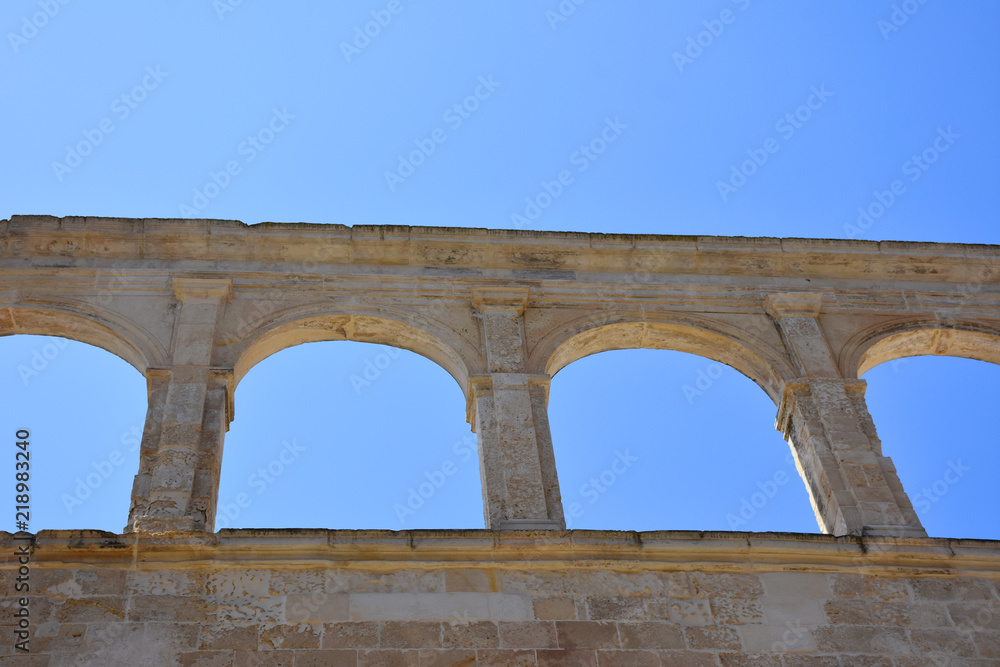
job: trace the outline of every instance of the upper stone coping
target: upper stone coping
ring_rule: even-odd
[[[394,561],[439,568],[447,563],[500,563],[548,562],[563,568],[570,562],[575,567],[608,567],[614,563],[630,569],[646,567],[675,569],[678,565],[720,570],[753,570],[836,571],[842,568],[853,570],[861,565],[898,574],[908,571],[930,571],[937,575],[972,574],[1000,578],[1000,541],[945,538],[840,537],[806,533],[757,533],[718,531],[655,531],[647,532],[596,530],[540,531],[494,531],[478,529],[425,530],[225,529],[216,533],[176,532],[142,534],[118,534],[96,530],[42,530],[37,534],[0,532],[0,544],[11,563],[17,546],[31,545],[33,562],[51,567],[61,563],[130,566],[137,562],[196,566],[198,562],[340,562],[360,566],[364,563]]]
[[[685,246],[706,244],[761,247],[774,246],[791,246],[800,251],[806,245],[812,250],[827,249],[833,251],[886,251],[915,250],[922,254],[967,254],[970,250],[986,256],[1000,256],[1000,245],[905,241],[880,241],[818,238],[599,233],[595,232],[564,232],[466,227],[388,225],[346,225],[334,223],[266,222],[250,225],[237,220],[211,219],[131,218],[74,216],[60,217],[41,215],[14,215],[9,219],[0,220],[0,232],[5,233],[23,229],[54,229],[79,232],[92,231],[141,233],[147,231],[185,233],[205,233],[246,230],[256,234],[286,234],[290,232],[318,232],[325,236],[358,239],[404,240],[410,237],[448,237],[457,241],[470,241],[493,237],[516,239],[522,242],[531,239],[537,242],[587,243],[592,246],[627,246],[639,244],[652,244],[670,246]]]

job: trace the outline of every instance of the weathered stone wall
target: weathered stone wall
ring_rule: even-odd
[[[449,665],[453,664],[626,665],[1000,665],[1000,543],[927,538],[866,406],[861,372],[893,358],[925,354],[952,355],[1000,363],[1000,247],[950,244],[526,232],[502,230],[286,224],[244,225],[236,221],[17,217],[0,221],[0,334],[53,334],[99,346],[132,363],[148,379],[148,407],[128,523],[121,535],[43,531],[37,536],[0,534],[4,552],[0,591],[11,654],[17,609],[30,608],[31,655],[0,655],[0,663],[24,665]],[[214,531],[224,434],[235,415],[234,388],[255,363],[289,346],[325,339],[391,344],[424,355],[452,374],[466,396],[466,416],[478,439],[486,532]],[[769,396],[824,535],[566,532],[547,414],[548,383],[558,370],[588,354],[627,348],[671,349],[697,354],[730,365],[756,382]],[[29,605],[16,596],[20,566],[31,569]]]
[[[95,665],[283,665],[300,667],[335,665],[518,665],[845,666],[1000,665],[1000,542],[970,540],[863,538],[779,534],[570,532],[226,530],[216,535],[194,534],[140,538],[91,532],[43,531],[34,543],[31,565],[32,657],[2,658],[0,663],[32,666]],[[3,590],[12,591],[13,570],[2,570]],[[4,553],[13,552],[14,536],[2,535]],[[2,616],[7,624],[12,598],[4,597]],[[10,640],[3,641],[0,655],[13,655]]]

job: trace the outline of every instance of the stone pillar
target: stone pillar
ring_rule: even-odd
[[[149,402],[140,455],[140,469],[134,484],[127,532],[138,531],[156,532],[178,530],[211,531],[214,526],[224,434],[233,417],[233,370],[210,367],[216,326],[223,305],[231,290],[230,280],[175,278],[174,285],[178,306],[175,314],[171,367],[148,369],[147,376]]]
[[[801,376],[786,383],[775,425],[790,444],[799,471],[806,483],[818,522],[824,532],[836,535],[881,535],[899,537],[927,537],[899,480],[891,459],[882,455],[881,444],[864,399],[866,384],[863,380],[842,377],[818,321],[822,295],[806,294],[772,294],[767,297],[764,306],[776,322],[788,352]]]
[[[484,501],[486,527],[495,530],[520,529],[542,529],[563,530],[565,526],[547,414],[549,376],[525,373],[523,315],[528,293],[527,289],[475,289],[472,301],[479,314],[489,373],[470,377],[469,419],[477,433]]]

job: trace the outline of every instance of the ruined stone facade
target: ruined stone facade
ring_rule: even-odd
[[[147,378],[149,404],[127,526],[120,535],[83,531],[43,531],[33,538],[3,534],[5,628],[12,621],[18,545],[31,545],[32,652],[17,656],[10,640],[0,647],[0,664],[313,665],[853,665],[1000,664],[1000,542],[927,538],[865,406],[863,371],[893,358],[925,354],[952,355],[1000,363],[1000,247],[946,244],[527,232],[468,229],[320,225],[17,216],[0,224],[0,335],[21,333],[63,336],[102,347],[131,363]],[[234,415],[234,388],[253,364],[289,346],[322,339],[376,342],[413,350],[443,366],[462,387],[479,446],[486,531],[225,530],[213,534],[224,435]],[[548,381],[560,368],[588,354],[625,347],[681,350],[723,362],[752,378],[771,398],[824,535],[658,532],[566,531],[547,416]]]

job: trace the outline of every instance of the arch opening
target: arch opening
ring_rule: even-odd
[[[327,341],[293,345],[268,356],[248,370],[235,395],[236,415],[225,442],[216,529],[257,527],[387,529],[484,527],[476,440],[465,421],[465,400],[450,374],[433,361],[411,351],[375,343]]]
[[[586,356],[565,367],[552,381],[549,415],[566,519],[570,528],[637,530],[695,530],[819,532],[805,486],[798,474],[788,446],[773,426],[774,405],[753,383],[733,368],[706,358],[674,350],[611,350]]]
[[[563,334],[549,345],[540,345],[536,363],[543,363],[546,373],[553,376],[569,364],[586,356],[611,350],[642,349],[668,350],[692,354],[712,360],[733,368],[759,385],[776,404],[780,401],[783,378],[794,377],[794,372],[784,360],[769,354],[759,342],[749,340],[735,331],[719,332],[707,327],[684,323],[640,321],[614,321],[592,325],[577,334]]]
[[[25,335],[50,336],[64,338],[97,347],[118,357],[130,364],[141,374],[145,374],[147,367],[161,362],[165,357],[164,352],[152,338],[137,328],[123,321],[112,321],[111,316],[101,317],[99,313],[89,312],[78,312],[66,308],[56,309],[49,307],[19,307],[0,308],[0,336],[20,334]],[[94,306],[88,306],[88,311],[95,311]]]
[[[866,400],[881,439],[883,454],[892,459],[901,482],[922,524],[930,537],[1000,539],[1000,514],[992,510],[1000,503],[1000,486],[996,485],[995,474],[1000,465],[1000,426],[995,409],[1000,402],[1000,366],[975,359],[956,356],[900,355],[866,369]],[[916,344],[934,343],[934,337],[907,335],[910,346],[886,348],[885,352],[919,349]],[[873,354],[869,359],[882,358]]]
[[[94,345],[62,337],[20,334],[0,336],[0,356],[6,360],[8,370],[0,381],[5,402],[0,415],[0,433],[12,439],[18,429],[28,430],[28,471],[29,531],[35,533],[43,529],[96,529],[119,533],[127,523],[132,487],[139,465],[139,451],[147,407],[145,379],[128,361]],[[11,524],[5,528],[14,532],[19,527]]]
[[[847,362],[847,367],[855,369],[858,378],[880,364],[902,358],[922,356],[950,356],[982,361],[1000,365],[1000,333],[984,331],[971,327],[944,327],[937,323],[913,322],[865,333],[854,347],[853,358]]]
[[[294,313],[286,315],[275,323],[269,323],[247,338],[248,342],[238,355],[235,365],[235,379],[237,386],[250,369],[263,360],[281,351],[299,344],[332,341],[348,341],[386,345],[413,352],[434,362],[450,374],[465,393],[468,381],[468,369],[463,355],[468,356],[470,351],[457,349],[433,333],[429,325],[418,326],[402,320],[379,315],[343,314],[305,315]]]

